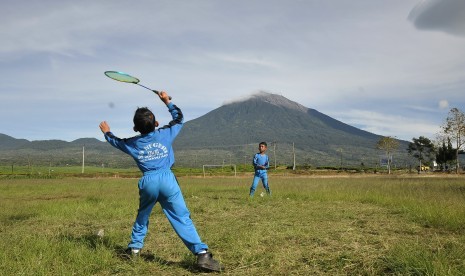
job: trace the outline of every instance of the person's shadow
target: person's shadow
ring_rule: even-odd
[[[126,252],[127,248],[119,245],[115,245],[112,249],[120,259],[126,261],[131,261],[136,259],[134,258],[138,258],[144,261],[149,262],[155,262],[161,264],[159,265],[177,266],[193,272],[193,271],[197,271],[191,262],[187,261],[175,262],[166,260],[158,256],[155,256],[152,252],[148,251],[145,250],[141,252],[139,256],[135,257],[130,255]]]
[[[93,234],[88,234],[79,236],[75,236],[70,234],[65,234],[60,236],[61,239],[85,245],[91,249],[94,250],[101,246],[105,247],[114,252],[116,256],[120,259],[124,261],[133,261],[134,257],[129,255],[126,251],[127,247],[115,244],[108,238],[104,236],[103,237]],[[195,266],[193,262],[186,260],[179,262],[175,262],[166,260],[158,256],[155,256],[152,252],[143,250],[139,256],[134,258],[139,258],[146,262],[154,262],[166,266],[173,266],[182,268],[187,270],[191,272],[199,272],[199,269]]]

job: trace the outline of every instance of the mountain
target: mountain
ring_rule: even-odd
[[[280,95],[260,92],[248,98],[225,104],[200,117],[186,123],[174,143],[176,154],[176,164],[183,166],[200,166],[204,164],[250,164],[250,158],[257,150],[259,142],[264,141],[268,142],[268,154],[273,163],[291,165],[296,160],[296,164],[315,166],[358,166],[362,164],[369,166],[377,166],[382,152],[376,149],[376,144],[381,136],[356,128],[334,119],[314,109],[305,107]],[[80,164],[82,157],[82,149],[85,145],[86,163],[98,166],[105,163],[109,166],[134,166],[132,159],[107,144],[94,138],[83,138],[70,142],[58,140],[30,141],[0,134],[0,163],[11,162],[24,163],[27,155],[27,163],[33,158],[46,163],[51,162],[62,164]],[[401,140],[399,150],[394,157],[394,162],[406,164],[410,158],[406,151],[408,142]]]
[[[297,143],[299,147],[319,149],[328,145],[357,145],[376,142],[380,136],[361,130],[343,123],[313,109],[307,108],[282,96],[264,92],[260,92],[245,100],[224,105],[196,119],[187,122],[175,143],[180,147],[195,147],[222,146],[238,144],[244,144],[262,141],[276,141],[288,143]]]
[[[185,151],[184,154],[188,155],[197,154],[197,160],[200,154],[194,152],[195,149],[201,149],[204,155],[214,155],[216,151],[221,151],[215,155],[222,155],[233,155],[232,159],[239,160],[245,155],[255,152],[260,141],[266,141],[269,145],[269,155],[279,155],[281,162],[289,164],[293,160],[294,151],[300,164],[317,165],[333,165],[341,163],[356,165],[363,163],[367,165],[372,165],[377,163],[382,152],[374,149],[381,136],[365,131],[343,123],[313,109],[305,107],[280,95],[260,92],[246,99],[226,104],[196,119],[187,122],[174,143],[176,149]],[[409,159],[406,153],[399,152],[401,159]],[[402,147],[406,148],[407,141],[400,141]],[[221,160],[217,160],[213,163],[221,163]],[[281,152],[276,152],[277,147]]]

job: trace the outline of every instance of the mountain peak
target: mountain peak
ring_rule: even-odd
[[[257,100],[265,102],[273,105],[292,109],[297,110],[303,112],[307,112],[308,108],[296,102],[290,100],[281,95],[271,93],[263,91],[259,91],[255,93],[247,96],[243,98],[233,100],[229,102],[225,103],[225,105],[244,102],[252,100]]]

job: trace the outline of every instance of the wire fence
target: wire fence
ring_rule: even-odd
[[[298,145],[287,143],[267,142],[268,146],[267,153],[269,157],[271,168],[300,166],[309,167],[332,167],[337,168],[360,167],[369,167],[374,168],[379,167],[386,163],[381,152],[371,147],[359,147],[355,148],[340,146],[329,146],[325,149],[302,148]],[[182,167],[201,168],[206,164],[216,165],[235,164],[239,166],[251,166],[254,154],[258,152],[258,142],[240,145],[212,146],[198,148],[187,148],[175,147],[175,167]],[[9,155],[4,153],[0,159],[0,165],[14,168],[18,166],[36,166],[53,167],[80,166],[83,162],[82,148],[66,152],[59,151],[49,152],[45,151],[23,152],[13,152]],[[104,151],[86,147],[84,165],[102,168],[119,168],[135,167],[134,160],[129,156],[109,146],[108,150]],[[392,154],[392,167],[408,168],[417,166],[417,160],[408,155],[407,151],[398,150]]]

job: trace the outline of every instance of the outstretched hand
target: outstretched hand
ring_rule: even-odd
[[[166,105],[170,103],[170,98],[168,94],[164,91],[160,91],[158,94],[158,95],[160,98]]]
[[[106,134],[104,133],[110,132],[110,128],[109,124],[105,121],[102,121],[99,125],[100,129],[102,132],[102,133]]]

